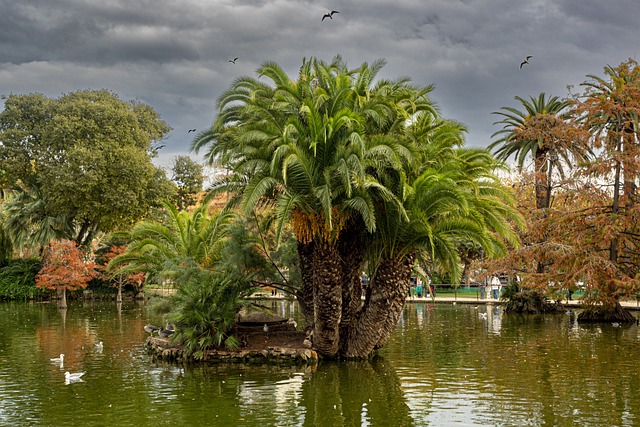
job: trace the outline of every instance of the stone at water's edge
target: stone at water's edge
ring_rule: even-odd
[[[260,350],[228,350],[212,349],[205,351],[202,359],[196,359],[191,356],[186,355],[183,349],[179,346],[169,343],[168,339],[157,337],[148,337],[145,345],[149,353],[155,357],[162,360],[185,362],[199,362],[218,363],[222,362],[243,363],[266,363],[299,365],[304,364],[316,364],[318,361],[318,356],[316,352],[309,348],[298,348],[270,347]]]

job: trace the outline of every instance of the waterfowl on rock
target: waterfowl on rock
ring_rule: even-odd
[[[159,327],[149,324],[148,324],[144,326],[144,330],[152,335],[153,335],[154,332],[158,332],[160,329]]]
[[[174,330],[173,330],[161,328],[158,331],[158,335],[163,338],[167,338],[171,336],[174,332]]]

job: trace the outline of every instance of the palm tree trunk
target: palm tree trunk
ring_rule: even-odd
[[[612,213],[614,216],[618,214],[619,211],[621,183],[622,165],[620,161],[617,161],[615,166],[614,183],[613,193],[612,208]],[[618,257],[618,244],[619,240],[618,237],[614,237],[610,243],[609,254],[609,260],[614,263],[617,263]],[[616,152],[620,153],[622,149],[621,142],[619,141]]]
[[[305,244],[298,242],[297,249],[299,260],[302,279],[302,287],[296,293],[296,297],[305,320],[305,329],[309,334],[314,328],[314,298],[313,275],[312,257],[314,250],[313,243]]]
[[[340,256],[335,243],[317,243],[313,255],[313,260],[314,316],[313,345],[318,354],[327,358],[333,358],[338,354],[339,346],[339,328],[342,315],[342,276]]]
[[[546,150],[537,150],[534,160],[535,176],[535,186],[536,208],[539,209],[544,209],[549,208],[550,202],[550,197],[547,161],[546,156]]]
[[[351,226],[344,229],[341,233],[339,241],[340,256],[342,263],[342,314],[340,326],[340,335],[341,345],[345,342],[348,332],[354,325],[358,314],[362,306],[362,293],[363,286],[360,276],[363,264],[365,243],[363,234],[364,224],[351,224]]]
[[[356,323],[350,329],[342,348],[342,356],[348,358],[361,358],[368,357],[371,352],[385,345],[391,336],[395,328],[406,301],[406,296],[409,291],[412,268],[416,256],[412,254],[401,258],[387,258],[380,263],[375,274],[371,279],[364,305]]]

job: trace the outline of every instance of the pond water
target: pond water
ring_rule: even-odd
[[[143,349],[146,322],[160,322],[142,302],[108,303],[72,302],[66,312],[58,311],[54,304],[0,303],[0,426],[178,426],[525,426],[640,426],[640,386],[638,366],[640,330],[636,325],[619,328],[608,325],[578,325],[570,315],[528,316],[504,315],[500,307],[488,305],[408,304],[391,342],[374,361],[323,363],[316,367],[248,366],[241,365],[183,366],[154,362]],[[267,303],[283,316],[299,317],[295,303],[272,301]],[[64,372],[86,371],[82,382],[65,383]],[[64,353],[64,367],[49,360]],[[103,341],[102,350],[94,345]]]

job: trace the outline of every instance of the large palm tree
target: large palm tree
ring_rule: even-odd
[[[198,136],[192,147],[197,150],[207,148],[207,157],[229,169],[229,175],[217,183],[217,188],[234,192],[231,200],[245,210],[268,209],[275,213],[277,228],[290,224],[297,239],[303,285],[298,295],[316,351],[326,357],[366,357],[372,349],[384,343],[371,323],[378,322],[386,332],[397,320],[399,303],[396,297],[404,284],[405,265],[411,266],[419,251],[424,249],[454,269],[453,257],[445,262],[446,255],[457,253],[434,236],[405,246],[396,245],[398,238],[413,242],[412,228],[422,219],[425,227],[438,230],[437,218],[441,219],[442,233],[436,233],[441,239],[452,226],[444,220],[456,210],[445,202],[456,187],[456,180],[449,177],[442,182],[453,188],[433,196],[433,200],[444,199],[431,208],[448,212],[429,216],[420,211],[429,207],[411,201],[432,190],[433,179],[427,174],[416,188],[416,179],[435,165],[448,164],[444,157],[453,155],[452,141],[460,141],[460,132],[450,122],[431,120],[429,128],[415,126],[412,134],[405,131],[422,117],[437,118],[438,114],[428,96],[433,88],[413,86],[406,79],[374,81],[383,61],[351,69],[338,57],[329,64],[315,59],[303,62],[297,80],[292,80],[277,64],[267,63],[259,71],[271,84],[247,77],[240,78],[219,100],[219,114],[211,130]],[[375,262],[388,267],[378,267],[379,293],[368,292],[364,306],[361,301],[362,290],[359,275],[366,261],[376,258],[370,252],[374,248],[383,248]],[[467,217],[463,220],[476,222],[476,235],[488,240],[479,215]],[[381,273],[384,268],[390,273],[394,265],[403,265],[400,275]],[[352,339],[361,341],[357,348],[345,342]],[[391,221],[404,225],[391,228]],[[425,153],[433,153],[430,160]]]
[[[416,143],[418,158],[414,166],[418,168],[418,174],[399,175],[385,179],[386,186],[402,196],[402,210],[391,204],[385,204],[367,254],[371,279],[363,307],[356,316],[356,326],[349,328],[349,337],[343,341],[342,355],[349,357],[360,357],[385,344],[390,337],[400,316],[409,287],[414,262],[418,259],[452,274],[454,280],[460,280],[460,260],[457,249],[460,241],[474,242],[489,256],[505,254],[505,240],[517,246],[518,242],[513,227],[525,225],[513,205],[513,198],[492,172],[499,165],[487,150],[462,148],[464,127],[454,122],[433,119],[430,115],[417,117],[407,131],[407,135]]]
[[[503,107],[500,111],[492,113],[504,118],[494,124],[502,124],[503,128],[491,136],[499,138],[490,144],[489,149],[494,150],[498,158],[505,160],[514,155],[518,167],[522,169],[529,155],[533,160],[535,177],[536,209],[550,208],[552,187],[552,178],[554,167],[562,175],[563,165],[571,165],[573,156],[579,160],[584,159],[588,154],[567,121],[564,116],[570,104],[569,100],[562,100],[554,96],[547,99],[545,93],[540,93],[537,98],[530,97],[528,101],[516,95],[515,99],[520,102],[524,110],[520,110],[510,107]]]
[[[219,184],[221,188],[239,191],[242,208],[248,211],[265,206],[275,209],[279,230],[287,223],[291,224],[297,238],[304,282],[298,298],[306,312],[307,327],[314,331],[314,344],[322,354],[332,356],[338,352],[339,331],[343,302],[343,283],[352,283],[357,276],[363,256],[363,246],[355,243],[363,231],[372,231],[377,227],[373,194],[384,199],[394,197],[368,172],[367,161],[397,167],[410,152],[396,141],[383,137],[402,124],[409,115],[408,109],[432,108],[425,97],[402,81],[372,83],[383,62],[377,62],[351,71],[338,56],[331,64],[316,60],[303,62],[297,81],[292,81],[277,64],[267,63],[258,72],[270,79],[271,85],[246,77],[241,78],[219,100],[220,113],[210,133],[199,137],[194,144],[196,151],[209,145],[208,157],[227,164],[233,175]],[[351,235],[352,240],[341,237]]]

